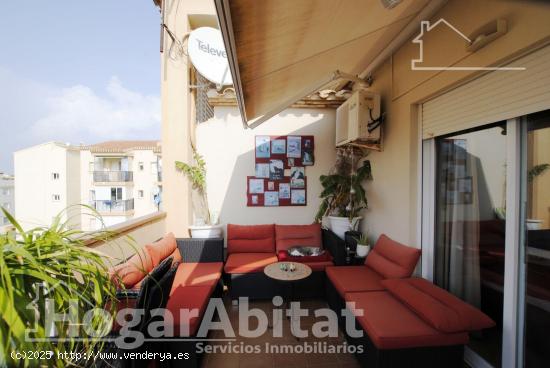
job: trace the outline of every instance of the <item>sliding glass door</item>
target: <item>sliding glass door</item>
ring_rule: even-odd
[[[522,201],[524,205],[522,216],[522,234],[521,269],[522,283],[521,298],[523,330],[522,348],[523,352],[523,362],[525,367],[550,367],[550,362],[550,111],[526,116],[522,132]]]
[[[471,335],[469,348],[493,366],[500,366],[502,353],[502,328],[506,231],[506,166],[507,155],[506,122],[475,130],[439,138],[435,142],[435,216],[433,281],[462,299],[479,308],[493,319],[498,324],[495,328]]]

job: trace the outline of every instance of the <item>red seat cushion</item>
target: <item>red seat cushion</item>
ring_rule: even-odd
[[[392,295],[406,305],[427,323],[436,329],[443,332],[451,332],[474,331],[492,327],[496,324],[486,315],[476,308],[468,304],[445,290],[438,287],[425,279],[417,278],[410,279],[403,279],[383,280],[382,283]]]
[[[385,290],[381,283],[382,278],[383,277],[371,269],[363,265],[357,266],[340,266],[328,267],[325,269],[327,277],[332,283],[341,296],[344,297],[345,293],[361,291],[378,291]]]
[[[127,288],[131,288],[143,279],[155,267],[153,258],[146,247],[140,250],[125,262],[116,266],[110,270],[110,279],[116,284],[122,283]]]
[[[332,261],[325,261],[313,262],[307,261],[309,262],[300,262],[307,265],[311,268],[313,272],[324,271],[325,271],[327,267],[331,267],[335,265],[334,264]]]
[[[456,333],[443,333],[433,328],[391,295],[390,293],[383,291],[345,293],[346,302],[355,302],[355,309],[348,304],[361,326],[367,333],[374,345],[380,349],[394,349],[435,346],[462,345],[468,343],[468,334],[464,332]],[[363,315],[359,316],[358,310],[361,310]]]
[[[227,250],[229,254],[236,253],[259,253],[263,252],[270,253],[275,253],[275,227],[273,224],[265,225],[241,225],[227,224]]]
[[[177,244],[176,239],[173,233],[169,233],[161,239],[156,242],[147,245],[144,247],[148,250],[152,257],[154,266],[155,267],[163,260],[171,255],[177,248]]]
[[[212,262],[210,263],[183,263],[179,264],[174,280],[174,285],[189,286],[208,286],[213,290],[221,277],[223,266],[223,262]]]
[[[179,285],[174,283],[170,295],[166,308],[171,312],[173,318],[174,336],[185,337],[195,335],[200,325],[204,313],[210,299],[211,291],[210,286],[187,286]],[[197,316],[192,317],[187,310],[196,312]],[[165,318],[166,326],[170,322]]]
[[[368,255],[365,263],[374,270],[385,278],[403,278],[410,277],[417,263],[420,256],[420,250],[415,248],[409,247],[397,242],[382,234],[376,243],[372,251]]]
[[[264,267],[278,261],[277,257],[273,254],[267,253],[235,253],[228,256],[224,269],[225,272],[231,274],[263,272]]]
[[[309,225],[275,225],[276,245],[276,251],[286,250],[291,247],[296,246],[303,246],[322,247],[322,236],[321,225],[317,223]]]

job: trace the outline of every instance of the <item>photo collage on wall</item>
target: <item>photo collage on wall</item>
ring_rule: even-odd
[[[247,176],[247,206],[269,207],[284,206],[307,206],[307,178],[305,174],[306,166],[314,165],[314,136],[255,136],[255,176]]]

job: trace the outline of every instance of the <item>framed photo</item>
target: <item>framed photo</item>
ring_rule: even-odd
[[[290,184],[288,183],[280,183],[279,186],[279,198],[282,199],[290,199],[291,197],[291,193]]]
[[[251,178],[253,179],[249,179],[249,193],[253,194],[264,193],[264,179]]]
[[[276,160],[272,159],[270,160],[269,169],[269,179],[272,180],[282,180],[284,176],[284,164],[282,160]]]
[[[304,188],[299,190],[292,190],[291,193],[291,204],[294,205],[302,205],[306,204],[306,197]]]
[[[304,139],[303,143],[302,152],[302,165],[305,166],[311,166],[314,164],[313,143],[312,139],[308,138]]]
[[[288,136],[287,139],[287,157],[296,158],[301,158],[302,154],[300,153],[302,152],[301,147],[301,137],[299,136]]]
[[[287,159],[288,161],[288,167],[292,167],[295,166],[295,159],[293,158],[289,158]]]
[[[270,153],[270,137],[268,136],[257,136],[256,135],[255,140],[256,158],[269,158],[271,154]]]
[[[275,189],[275,183],[273,181],[269,181],[268,184],[268,191],[274,191]]]
[[[255,176],[259,178],[269,178],[270,174],[270,165],[266,163],[257,163],[256,165]]]
[[[301,189],[305,188],[305,168],[303,167],[298,167],[296,166],[291,168],[290,183],[290,187],[294,189],[297,188],[297,189]]]
[[[264,206],[278,206],[279,204],[279,193],[275,191],[266,191],[264,195]]]
[[[276,139],[271,141],[271,153],[274,154],[285,154],[286,152],[286,140],[284,139]]]
[[[258,195],[252,195],[251,198],[252,205],[257,205],[259,204],[258,201],[259,203],[258,199]]]

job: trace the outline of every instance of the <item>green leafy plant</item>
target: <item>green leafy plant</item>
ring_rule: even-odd
[[[116,288],[109,278],[108,270],[103,255],[86,246],[86,240],[96,239],[109,240],[110,234],[106,232],[99,232],[92,234],[70,229],[67,221],[62,221],[62,214],[56,216],[50,227],[39,227],[25,231],[9,212],[2,208],[3,212],[15,230],[9,233],[0,235],[0,365],[24,367],[31,366],[56,366],[81,365],[81,362],[66,356],[60,359],[56,354],[67,352],[90,352],[99,350],[103,343],[97,337],[92,337],[81,329],[86,325],[94,330],[108,332],[112,326],[105,321],[104,310],[112,317],[116,303]],[[46,305],[57,314],[74,312],[82,322],[86,312],[92,311],[88,323],[73,325],[73,329],[69,328],[68,322],[55,322],[56,339],[50,339],[52,329],[46,325]],[[52,357],[42,356],[46,360],[22,359],[10,354],[14,351],[52,352]],[[78,336],[74,339],[75,329]]]
[[[199,196],[198,201],[199,199],[200,204],[195,206],[195,211],[200,211],[204,213],[204,220],[206,224],[211,224],[211,217],[208,205],[208,201],[206,183],[206,163],[202,155],[199,154],[195,146],[191,144],[193,155],[194,164],[190,164],[179,161],[174,162],[177,169],[184,173],[190,182],[193,188]]]
[[[365,190],[363,184],[366,180],[373,180],[370,161],[365,159],[357,169],[353,165],[366,157],[366,152],[359,150],[354,150],[350,152],[346,151],[339,151],[336,164],[329,175],[321,175],[320,180],[323,190],[320,195],[321,203],[314,221],[320,222],[324,216],[333,215],[343,217],[348,217],[350,220],[359,215],[360,211],[368,207],[368,202]]]
[[[354,237],[355,241],[356,239],[357,244],[364,245],[368,245],[369,242],[368,237],[368,233],[366,232],[364,233],[362,233],[361,236],[357,237]]]
[[[533,166],[528,172],[528,176],[527,178],[528,182],[533,182],[533,180],[537,177],[541,175],[550,168],[550,164],[546,163],[547,164],[541,164]]]

